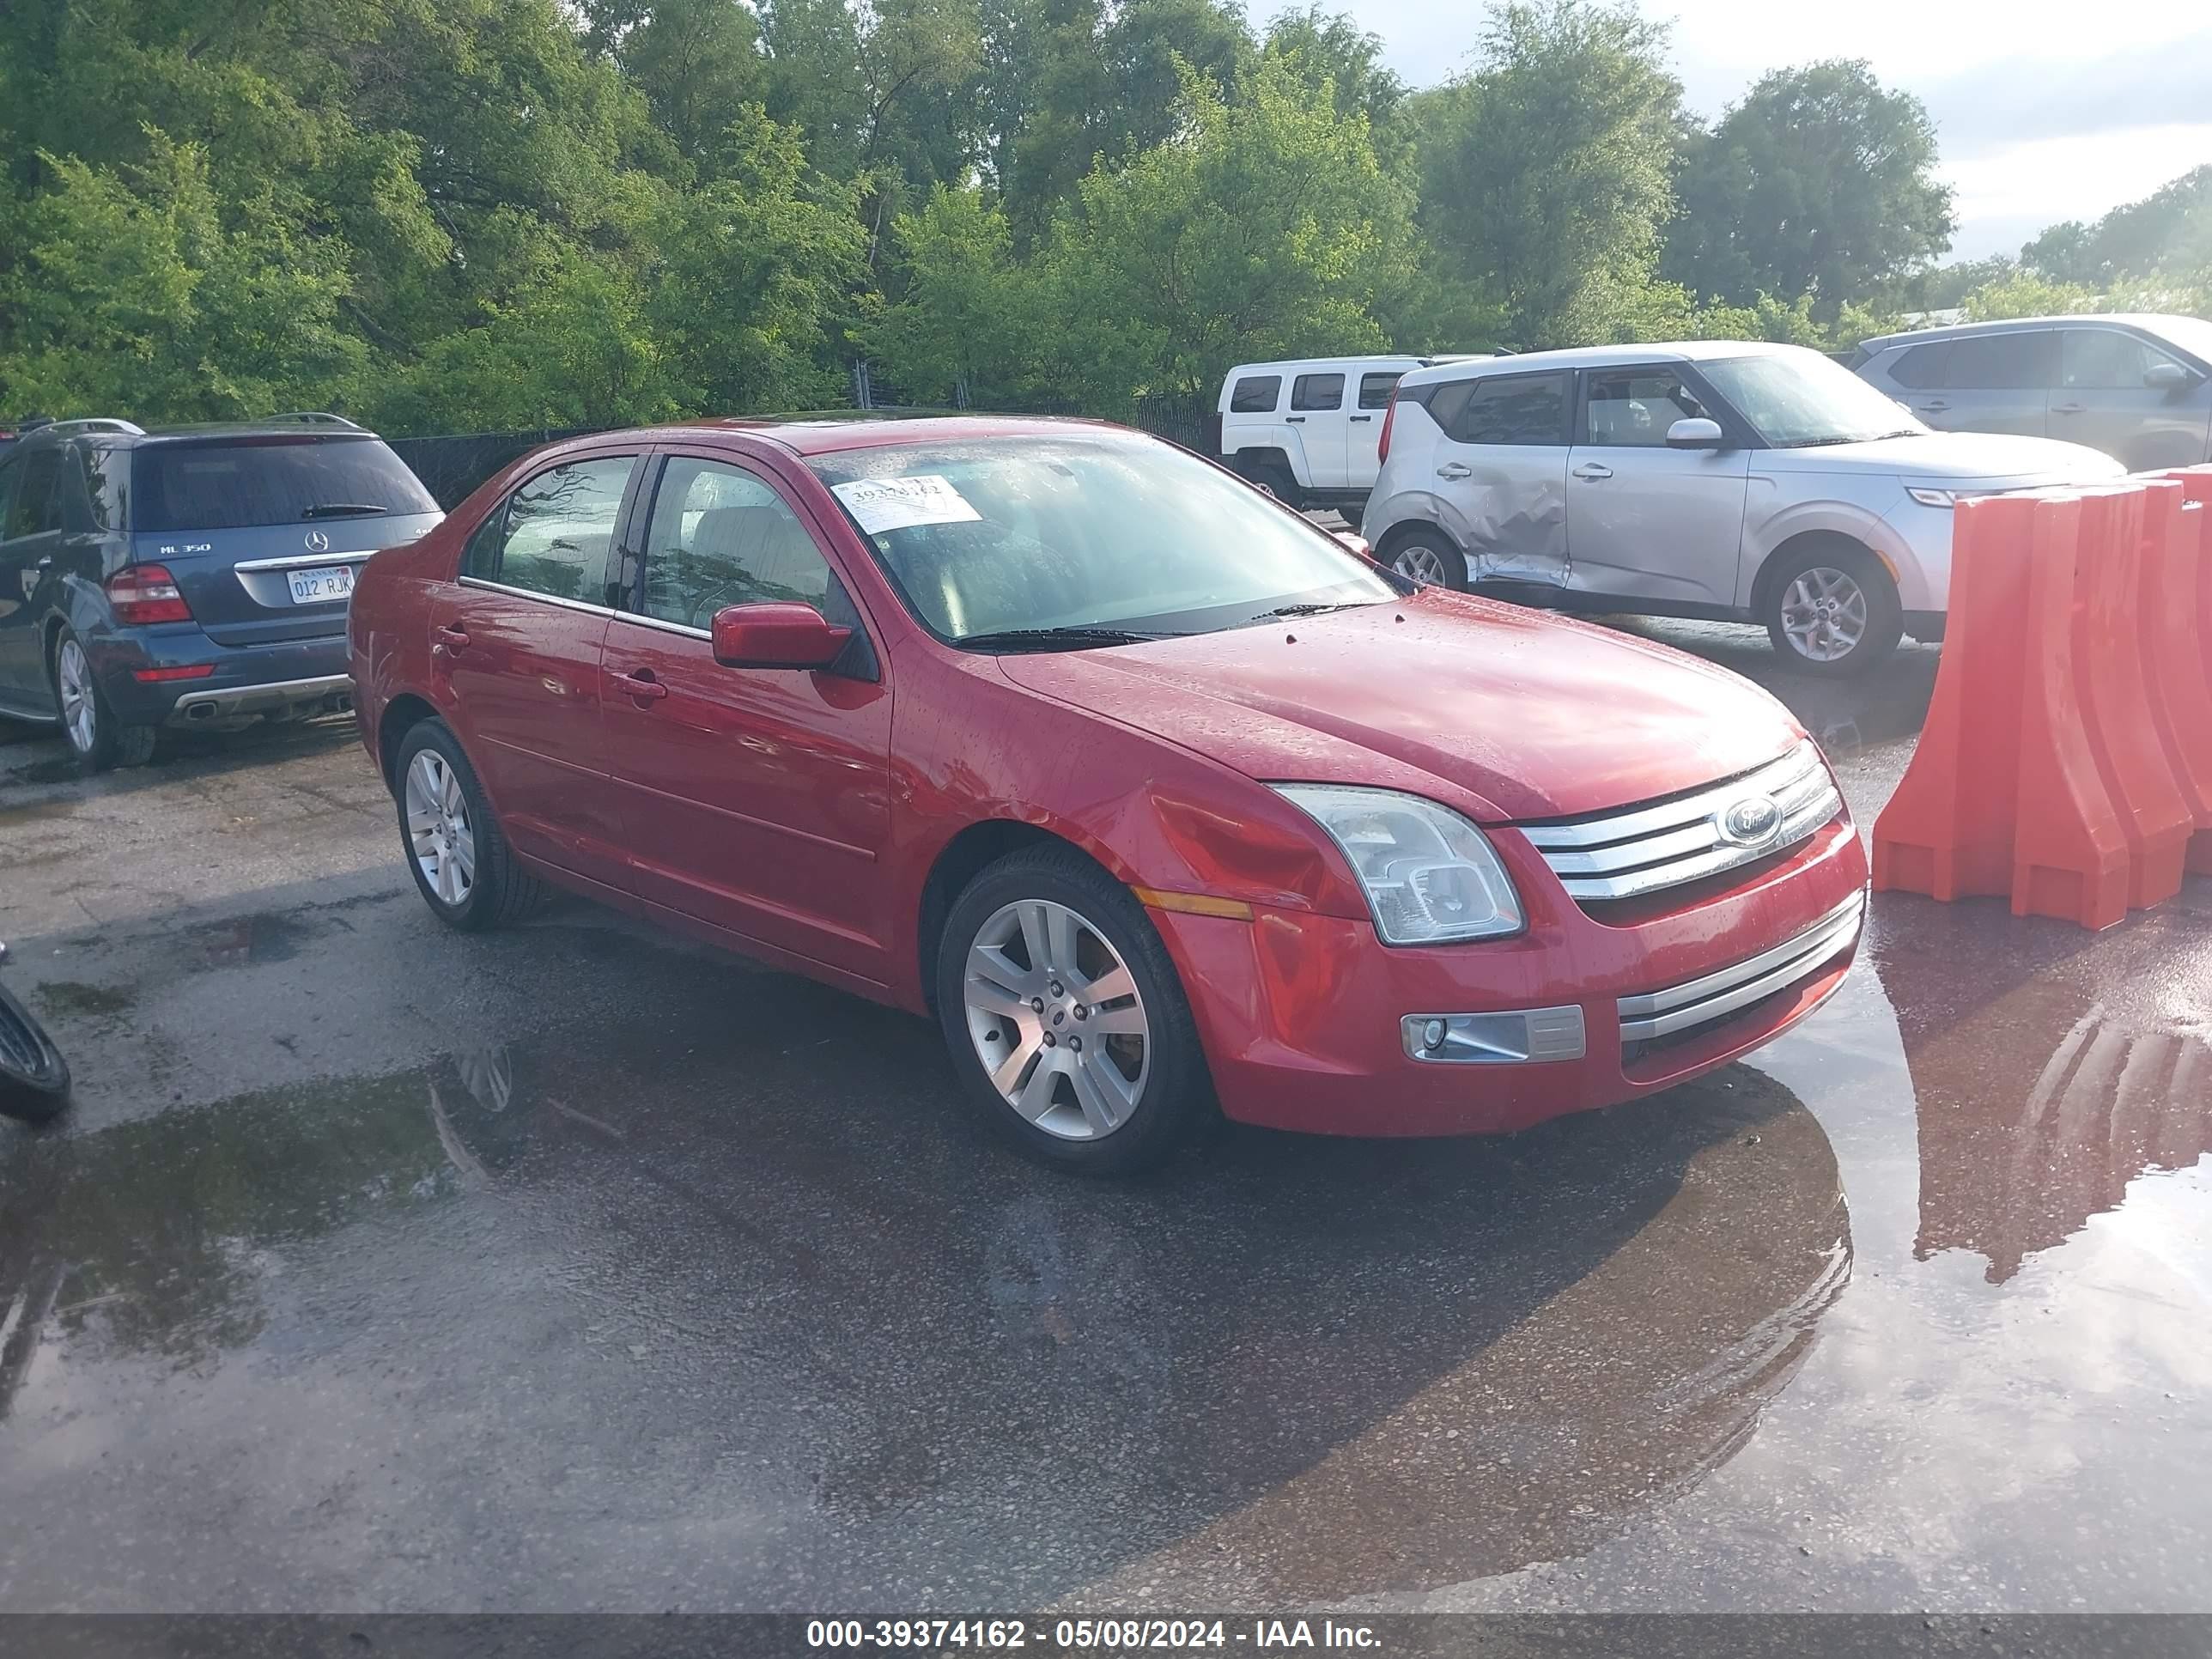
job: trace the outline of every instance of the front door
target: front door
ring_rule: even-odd
[[[1667,429],[1678,419],[1715,417],[1677,370],[1662,364],[1588,372],[1585,376],[1583,410],[1567,474],[1567,538],[1571,556],[1572,586],[1578,590],[1682,604],[1732,606],[1735,600],[1748,482],[1749,451],[1741,446],[1716,450],[1675,450],[1666,446]]]
[[[629,868],[601,716],[600,658],[612,612],[606,602],[610,556],[638,455],[586,457],[550,468],[526,480],[470,539],[457,582],[432,606],[432,649],[465,747],[485,784],[507,837],[522,852],[613,887],[625,886]]]
[[[2151,386],[2146,377],[2160,364],[2185,368],[2179,360],[2136,334],[2110,326],[2081,326],[2063,330],[2060,384],[2051,402],[2050,436],[2094,447],[2134,469],[2191,463],[2204,457],[2207,423],[2203,404],[2172,388]]]
[[[724,459],[672,453],[660,465],[647,522],[641,581],[628,594],[607,637],[603,684],[608,737],[633,863],[633,885],[640,896],[767,944],[878,983],[886,981],[893,920],[883,860],[888,835],[891,696],[861,617],[807,520],[768,478]],[[836,672],[728,668],[714,662],[709,630],[714,612],[727,606],[765,601],[803,602],[858,635]]]

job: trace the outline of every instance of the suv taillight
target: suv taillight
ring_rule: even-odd
[[[1378,439],[1377,465],[1387,460],[1389,450],[1395,409],[1399,395],[1397,391],[1394,386],[1388,402]]]
[[[193,616],[170,570],[160,564],[143,564],[125,568],[107,579],[104,586],[118,623],[129,625],[191,621]]]

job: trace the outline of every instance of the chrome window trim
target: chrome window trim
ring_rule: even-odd
[[[608,607],[525,589],[472,576],[465,575],[455,578],[459,586],[520,597],[570,610],[611,617],[624,614]]]
[[[1867,896],[1861,891],[1784,944],[1691,981],[1617,1000],[1623,1044],[1653,1040],[1721,1019],[1804,977],[1855,942],[1863,924]]]
[[[633,611],[616,611],[611,613],[617,620],[644,627],[695,639],[711,641],[712,635],[710,631]]]

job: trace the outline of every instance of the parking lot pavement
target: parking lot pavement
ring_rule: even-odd
[[[921,1022],[653,935],[579,902],[514,933],[462,938],[436,927],[400,870],[390,807],[343,725],[191,741],[141,770],[80,781],[48,739],[0,740],[0,933],[18,948],[9,981],[52,1024],[81,1079],[77,1107],[54,1129],[0,1133],[0,1609],[924,1609],[1364,1607],[2206,1610],[2212,1595],[2212,882],[2106,934],[1884,895],[1845,991],[1786,1040],[1693,1086],[1509,1138],[1422,1145],[1340,1143],[1234,1131],[1142,1183],[1079,1183],[1012,1158],[964,1115],[934,1030]],[[1634,624],[1776,684],[1838,757],[1863,824],[1901,772],[1933,677],[1933,652],[1909,648],[1871,689],[1784,681],[1749,630]]]

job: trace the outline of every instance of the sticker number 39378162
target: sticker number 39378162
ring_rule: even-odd
[[[980,514],[942,475],[918,476],[858,480],[832,485],[833,489],[866,534],[872,536],[916,526],[980,520]]]

